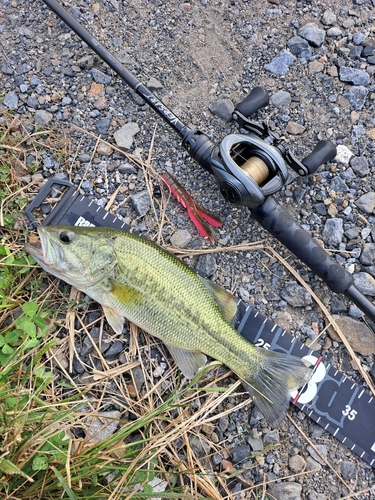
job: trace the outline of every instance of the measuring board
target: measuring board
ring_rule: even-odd
[[[313,374],[308,384],[298,393],[293,394],[291,402],[370,465],[375,468],[375,400],[369,392],[351,381],[322,358],[293,336],[252,308],[239,301],[236,328],[241,335],[255,345],[268,349],[295,355],[308,360],[314,367]],[[95,203],[94,199],[81,195],[73,184],[66,180],[50,179],[24,212],[34,228],[40,224],[45,225],[98,226],[112,227],[128,231],[131,227]]]

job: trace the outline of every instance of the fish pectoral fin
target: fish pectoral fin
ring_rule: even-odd
[[[111,279],[110,284],[111,286],[110,293],[115,299],[125,306],[130,307],[136,306],[140,304],[143,298],[142,294],[130,286]]]
[[[220,311],[227,321],[231,323],[234,319],[236,315],[238,305],[233,295],[229,292],[220,286],[205,278],[199,276],[199,277],[211,293],[220,310]]]
[[[124,320],[124,316],[120,314],[117,310],[109,306],[103,306],[103,309],[107,320],[109,324],[117,334],[121,334],[123,329]]]
[[[169,351],[184,376],[190,379],[194,378],[199,369],[203,367],[206,364],[207,358],[204,354],[198,351],[190,351],[167,344],[166,345]]]

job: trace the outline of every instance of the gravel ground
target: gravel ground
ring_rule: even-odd
[[[193,124],[218,141],[237,127],[225,121],[232,107],[227,99],[237,104],[254,86],[263,85],[272,97],[270,106],[258,113],[258,120],[266,120],[270,129],[285,137],[299,158],[306,156],[320,139],[331,139],[339,148],[339,157],[307,178],[294,176],[277,197],[309,232],[334,251],[335,258],[354,275],[357,287],[375,297],[375,183],[373,179],[375,143],[374,84],[375,62],[375,0],[356,0],[345,5],[338,0],[313,2],[284,0],[271,2],[204,0],[187,2],[150,0],[77,0],[63,5],[185,122]],[[253,222],[249,210],[225,204],[212,178],[186,156],[175,133],[133,92],[39,1],[3,0],[0,21],[1,63],[0,80],[5,96],[1,107],[30,115],[37,125],[64,126],[70,135],[72,156],[68,166],[49,152],[43,154],[43,164],[35,174],[40,181],[56,174],[73,180],[85,194],[93,196],[103,206],[122,183],[111,211],[151,237],[156,233],[149,203],[141,203],[140,195],[146,188],[143,174],[109,146],[100,145],[92,156],[95,139],[71,127],[71,123],[147,160],[156,127],[151,164],[159,174],[168,168],[201,204],[220,213],[225,224],[214,235],[220,246],[260,241],[277,249],[298,271],[332,313],[351,317],[358,325],[347,327],[345,332],[353,343],[359,322],[364,324],[361,312],[341,296],[337,296]],[[220,420],[220,435],[230,443],[228,457],[213,456],[212,469],[219,471],[225,458],[235,464],[242,462],[263,438],[263,444],[279,443],[278,447],[258,458],[257,465],[231,484],[234,498],[247,498],[240,490],[250,483],[290,476],[267,491],[278,499],[330,500],[340,498],[374,498],[375,493],[351,494],[345,483],[356,493],[374,485],[373,470],[299,411],[290,413],[332,466],[323,463],[287,419],[278,431],[270,431],[254,412],[235,412],[228,422]],[[321,308],[298,293],[295,297],[293,278],[277,260],[261,252],[215,253],[213,258],[200,258],[198,264],[216,281],[306,342],[326,326]],[[172,199],[167,208],[168,223],[163,226],[163,241],[191,248],[210,245],[201,239],[182,208]],[[316,346],[330,356],[337,367],[365,387],[342,344],[323,333]],[[375,336],[368,326],[366,344],[354,347],[366,371],[374,375]],[[117,356],[123,346],[112,343],[110,356]],[[298,476],[298,472],[315,469],[311,474]]]

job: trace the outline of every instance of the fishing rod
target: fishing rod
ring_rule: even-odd
[[[297,159],[286,143],[268,129],[266,125],[251,120],[250,116],[269,104],[269,95],[263,87],[255,87],[246,98],[236,105],[231,118],[248,133],[232,133],[223,138],[221,142],[215,143],[203,132],[185,124],[166,106],[132,73],[127,69],[95,38],[55,0],[41,0],[73,31],[133,90],[180,135],[183,146],[194,160],[214,177],[225,200],[233,204],[248,207],[254,219],[269,232],[326,283],[334,293],[342,293],[348,298],[375,323],[375,307],[354,285],[353,276],[326,252],[320,245],[291,215],[286,209],[279,204],[273,195],[280,191],[288,179],[288,166],[301,176],[311,175],[323,164],[333,159],[337,153],[335,145],[330,141],[323,140],[317,143],[312,152],[301,160]]]

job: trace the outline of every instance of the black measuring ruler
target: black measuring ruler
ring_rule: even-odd
[[[254,344],[263,348],[295,355],[308,360],[314,367],[313,376],[301,391],[292,395],[292,403],[370,465],[375,468],[375,400],[368,390],[357,385],[336,369],[326,360],[318,355],[289,333],[241,301],[239,302],[236,328],[241,335]],[[131,227],[95,203],[95,200],[79,193],[74,185],[68,181],[51,178],[44,186],[24,212],[34,228],[39,224],[46,225],[97,226],[112,227],[128,231]]]

